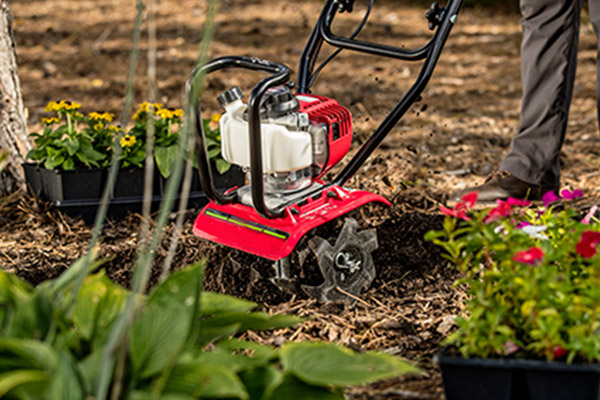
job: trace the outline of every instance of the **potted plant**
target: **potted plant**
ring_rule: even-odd
[[[30,134],[34,138],[35,148],[28,153],[27,158],[37,162],[37,167],[31,164],[25,164],[26,178],[35,192],[44,194],[49,200],[56,201],[79,199],[90,199],[99,197],[102,187],[103,171],[101,167],[107,159],[107,154],[99,151],[95,144],[95,138],[89,130],[78,130],[79,123],[87,119],[79,112],[80,104],[63,100],[59,102],[52,101],[45,107],[45,111],[54,114],[48,118],[42,118],[43,130],[42,134],[34,133]]]
[[[600,270],[600,257],[596,248],[600,242],[600,223],[593,217],[598,208],[594,207],[583,217],[569,202],[582,195],[581,191],[563,190],[560,198],[550,191],[544,197],[544,205],[535,207],[526,201],[514,199],[498,202],[496,207],[481,211],[472,210],[477,198],[475,193],[468,195],[452,209],[441,207],[445,217],[443,230],[429,232],[425,237],[446,249],[447,257],[464,275],[456,282],[467,287],[468,298],[464,314],[456,319],[458,329],[446,340],[447,348],[439,356],[447,399],[576,399],[598,399],[600,395]]]
[[[153,182],[153,204],[159,204],[167,178],[171,175],[177,155],[183,110],[164,107],[160,104],[141,103],[133,118],[133,126],[128,130],[112,125],[114,114],[103,112],[92,112],[85,116],[79,112],[81,104],[63,100],[59,102],[51,101],[44,109],[52,115],[42,119],[43,133],[33,133],[35,147],[26,157],[35,162],[23,164],[28,185],[33,192],[74,214],[84,215],[88,220],[92,219],[104,188],[107,168],[111,162],[115,146],[120,146],[119,173],[114,187],[109,215],[122,215],[128,211],[137,211],[141,208],[145,174],[143,167],[146,155],[146,141],[148,122],[151,117],[154,130],[154,159],[156,167]],[[240,168],[233,167],[221,158],[218,115],[204,121],[216,185],[223,189],[244,184],[244,175]],[[207,201],[201,190],[198,174],[194,173],[189,201],[198,206]]]

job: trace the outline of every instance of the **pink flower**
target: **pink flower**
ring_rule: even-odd
[[[568,351],[562,347],[560,346],[555,346],[553,349],[553,355],[554,359],[559,359],[567,355],[568,353]]]
[[[545,193],[542,198],[544,205],[546,208],[552,203],[557,201],[560,200],[560,196],[559,198],[553,191],[549,191]]]
[[[440,207],[441,212],[445,215],[451,217],[462,219],[466,221],[470,221],[472,219],[466,215],[467,211],[474,206],[477,200],[478,194],[477,192],[470,192],[462,197],[463,202],[458,202],[453,209],[448,208],[443,206]]]
[[[531,203],[532,202],[522,199],[518,199],[510,197],[507,199],[507,203],[512,206],[521,207],[528,207]]]
[[[595,205],[591,207],[591,208],[584,218],[583,218],[581,222],[584,224],[589,224],[591,220],[597,211],[599,206]]]
[[[478,196],[478,192],[470,192],[462,197],[462,199],[466,208],[469,209],[473,207],[477,201]]]
[[[440,205],[440,209],[443,214],[449,217],[453,217],[467,221],[469,221],[472,219],[466,215],[466,213],[467,209],[465,208],[463,203],[460,203],[456,205],[454,209],[451,209]]]
[[[503,351],[503,355],[508,356],[520,350],[520,347],[513,342],[509,340],[507,340],[503,345],[502,347]]]
[[[523,229],[525,227],[533,225],[529,222],[527,221],[523,221],[519,223],[515,226],[517,230],[518,229]]]
[[[597,247],[600,242],[600,232],[590,231],[584,231],[581,236],[580,240],[576,245],[575,249],[578,254],[587,259],[591,258],[597,254]]]
[[[562,198],[566,200],[573,200],[583,196],[583,192],[579,189],[576,189],[572,191],[565,189],[560,192]]]
[[[516,252],[513,257],[513,261],[516,261],[520,263],[534,265],[541,261],[544,256],[543,250],[537,247],[531,247],[533,248]]]
[[[488,224],[504,217],[507,217],[511,215],[511,208],[510,204],[506,201],[501,200],[497,200],[497,206],[491,209],[488,214],[484,220],[484,223]]]

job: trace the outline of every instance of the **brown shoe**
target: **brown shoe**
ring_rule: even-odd
[[[469,187],[453,193],[449,197],[447,203],[451,205],[459,202],[464,195],[468,193],[474,192],[478,193],[477,203],[494,203],[498,200],[505,200],[510,197],[518,199],[526,199],[532,201],[541,200],[543,195],[549,191],[558,192],[559,186],[551,187],[539,185],[534,185],[523,181],[515,177],[507,171],[500,171],[492,173],[482,185],[473,187]]]

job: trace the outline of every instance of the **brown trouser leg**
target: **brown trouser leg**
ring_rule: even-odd
[[[521,53],[523,92],[520,129],[512,142],[510,151],[501,164],[500,169],[507,170],[519,179],[534,184],[553,187],[559,185],[560,181],[559,153],[564,140],[570,104],[572,96],[576,69],[580,16],[583,0],[520,0],[522,19],[523,38]],[[589,0],[591,17],[597,32],[600,27],[600,18],[593,18],[600,13],[600,0]]]

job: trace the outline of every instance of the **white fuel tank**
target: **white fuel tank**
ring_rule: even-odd
[[[286,126],[274,123],[263,123],[261,125],[263,168],[264,173],[285,172],[293,171],[310,167],[312,163],[312,154],[311,135],[304,131],[291,130]],[[249,132],[248,122],[244,120],[243,116],[246,106],[241,100],[236,100],[225,106],[226,111],[220,120],[220,125],[222,153],[223,158],[229,162],[244,167],[250,168],[250,159]]]

